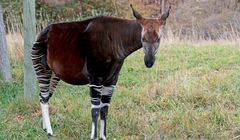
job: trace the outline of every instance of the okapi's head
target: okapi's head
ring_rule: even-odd
[[[163,27],[166,23],[166,19],[168,18],[171,7],[170,5],[169,9],[166,12],[159,17],[157,18],[146,18],[142,17],[130,4],[131,9],[132,7],[133,14],[134,16],[141,25],[142,26],[141,39],[142,44],[144,51],[145,56],[144,57],[144,61],[147,68],[151,68],[153,65],[155,61],[155,54],[157,53],[158,47],[159,47],[162,34],[162,25]]]

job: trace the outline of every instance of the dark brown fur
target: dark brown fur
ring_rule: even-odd
[[[44,42],[47,46],[44,50],[46,49],[47,57],[47,64],[61,80],[71,84],[79,84],[81,85],[89,83],[89,72],[94,70],[97,75],[103,78],[102,82],[106,82],[110,79],[116,79],[114,73],[118,73],[123,62],[123,61],[129,54],[138,49],[141,48],[141,29],[140,24],[133,20],[128,20],[110,17],[98,17],[86,20],[77,22],[72,22],[53,24],[49,26],[42,31],[38,37],[37,42]],[[87,65],[87,62],[91,63],[95,66]]]

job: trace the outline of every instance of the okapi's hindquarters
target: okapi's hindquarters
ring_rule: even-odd
[[[47,65],[46,52],[46,43],[39,42],[35,42],[32,49],[32,61],[34,69],[36,73],[37,78],[39,83],[40,93],[40,103],[42,111],[43,121],[43,129],[46,129],[48,136],[51,136],[53,134],[50,122],[48,102],[54,91],[56,87],[59,80],[59,78],[55,76],[55,74],[49,68]]]

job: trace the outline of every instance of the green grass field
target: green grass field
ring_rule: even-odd
[[[153,68],[149,69],[145,68],[143,60],[143,53],[142,49],[129,56],[126,60],[120,75],[116,90],[114,93],[109,113],[107,128],[107,135],[110,140],[114,139],[119,140],[134,140],[187,139],[212,139],[217,140],[240,139],[240,45],[236,43],[204,43],[195,45],[192,43],[164,43],[161,47],[157,55],[157,59]],[[33,103],[23,99],[23,65],[19,62],[12,63],[14,80],[10,83],[4,83],[0,81],[0,139],[24,139],[35,140],[47,139],[46,133],[41,128],[42,121],[38,98]],[[91,125],[90,108],[90,100],[87,86],[72,86],[61,81],[54,96],[50,99],[50,114],[54,135],[53,140],[65,139],[67,140],[72,139],[87,140],[90,136]]]

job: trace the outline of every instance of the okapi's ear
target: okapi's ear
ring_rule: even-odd
[[[130,6],[133,12],[134,17],[138,20],[141,20],[142,18],[142,17],[133,7],[131,3]]]
[[[168,18],[171,8],[171,6],[169,6],[168,10],[164,13],[161,15],[160,19],[162,20],[166,20]]]

